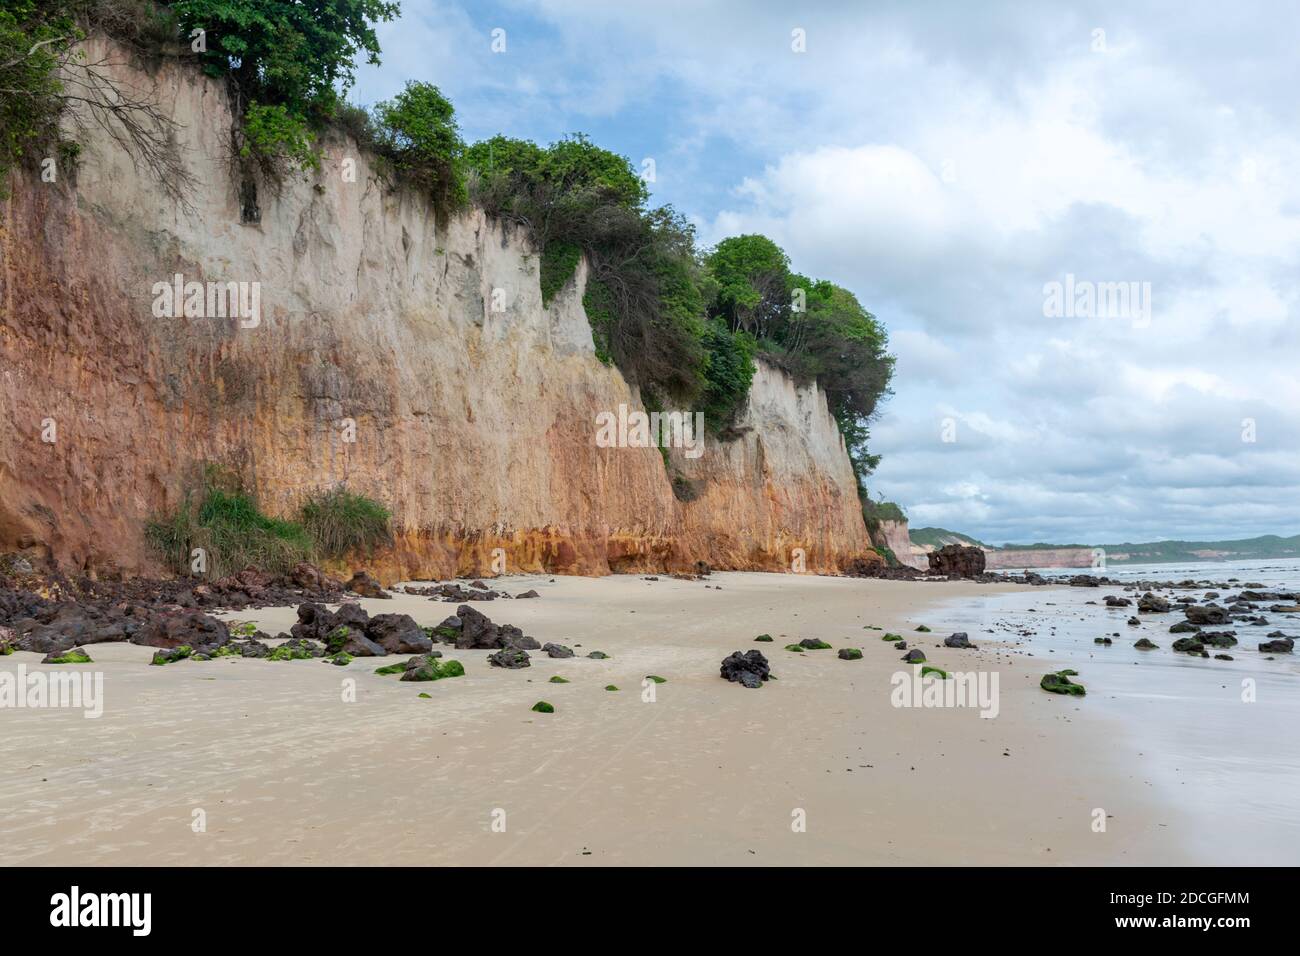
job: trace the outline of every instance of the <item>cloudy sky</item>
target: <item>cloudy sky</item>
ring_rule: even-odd
[[[898,362],[893,395],[873,429],[873,449],[885,455],[871,488],[906,507],[913,526],[940,525],[993,543],[1040,541],[1106,543],[1173,537],[1213,539],[1300,531],[1300,80],[1300,9],[1289,3],[1050,4],[890,3],[789,3],[568,0],[493,3],[404,0],[402,21],[381,28],[384,65],[363,70],[352,98],[367,104],[391,95],[409,78],[433,81],[451,97],[470,141],[500,132],[546,142],[578,130],[635,161],[654,159],[653,198],[691,216],[706,244],[742,232],[763,232],[785,247],[798,271],[845,285],[887,325]],[[1071,275],[1077,296],[1105,283],[1137,283],[1127,307],[1050,309],[1046,289]]]

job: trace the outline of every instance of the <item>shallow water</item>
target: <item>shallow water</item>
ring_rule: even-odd
[[[1234,630],[1240,643],[1226,651],[1234,661],[1206,659],[1173,652],[1169,626],[1184,617],[1179,613],[1139,615],[1141,626],[1126,625],[1135,608],[1106,608],[1102,602],[1107,594],[1137,595],[1118,588],[1043,587],[1028,591],[947,603],[942,626],[968,632],[972,641],[1000,639],[1027,656],[1043,658],[1043,671],[1073,667],[1088,690],[1083,706],[1129,729],[1118,743],[1133,752],[1139,775],[1194,824],[1185,845],[1197,857],[1214,864],[1297,864],[1300,858],[1300,662],[1295,655],[1260,653],[1256,645],[1274,629],[1300,638],[1300,614],[1272,613],[1259,605],[1268,625],[1232,624],[1207,630]],[[1240,581],[1293,591],[1300,583],[1300,561],[1254,561],[1248,562],[1129,566],[1106,569],[1107,575],[1129,579]],[[1132,644],[1143,635],[1159,645],[1159,650],[1139,651]],[[1203,600],[1204,590],[1166,592],[1170,598],[1187,594]],[[1093,644],[1099,636],[1112,636],[1110,647]],[[1079,574],[1079,569],[1062,569],[1062,574]]]

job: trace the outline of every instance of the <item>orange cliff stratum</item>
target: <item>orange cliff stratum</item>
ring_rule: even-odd
[[[618,371],[597,360],[582,302],[586,265],[546,309],[541,303],[536,250],[477,211],[440,221],[421,198],[385,187],[349,139],[328,140],[319,171],[260,191],[260,222],[241,222],[240,190],[227,153],[231,120],[224,85],[175,62],[147,71],[119,66],[119,80],[150,89],[178,127],[178,153],[192,179],[179,205],[106,134],[94,127],[75,174],[52,184],[19,173],[0,222],[0,485],[0,550],[31,549],[80,570],[156,571],[141,534],[147,517],[177,507],[194,463],[237,463],[268,513],[291,514],[304,494],[344,483],[392,508],[397,544],[371,564],[385,580],[485,572],[495,548],[504,549],[508,570],[590,574],[684,568],[703,560],[715,568],[787,570],[801,548],[807,571],[831,572],[871,551],[844,445],[823,394],[761,363],[733,441],[709,440],[698,459],[674,449],[667,467],[657,448],[598,448],[595,417],[640,399]],[[233,283],[234,316],[172,317],[162,290],[180,274],[184,282]],[[345,158],[355,161],[355,180],[341,176]]]

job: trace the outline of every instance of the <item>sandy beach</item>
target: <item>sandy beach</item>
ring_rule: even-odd
[[[465,665],[466,677],[410,684],[373,673],[386,660],[359,658],[344,668],[313,660],[282,662],[235,658],[149,667],[150,647],[102,643],[89,649],[104,678],[104,714],[96,720],[70,709],[1,711],[0,864],[502,864],[513,865],[654,864],[1155,864],[1188,862],[1174,806],[1159,801],[1121,727],[1081,700],[1042,693],[1037,684],[1050,663],[972,632],[976,652],[935,647],[949,631],[936,608],[1019,589],[1009,584],[925,583],[754,573],[716,573],[707,580],[510,576],[492,583],[514,594],[535,587],[539,600],[475,603],[492,621],[517,625],[535,638],[572,646],[579,656],[559,661],[533,651],[531,667],[513,672],[487,666],[487,651],[442,650]],[[999,715],[984,720],[974,708],[894,707],[889,677],[907,666],[872,626],[898,632],[941,668],[999,673]],[[718,678],[719,661],[732,650],[762,649],[777,679],[754,691]],[[457,605],[400,594],[361,603],[372,613],[403,612],[434,626]],[[841,661],[833,649],[794,654],[782,646],[809,636],[864,651],[862,661]],[[288,607],[221,615],[287,632],[296,613]],[[42,669],[37,654],[0,657],[0,669]],[[555,704],[553,715],[530,712],[539,699]],[[1105,808],[1106,832],[1094,831],[1095,809]],[[643,678],[663,676],[647,701]]]

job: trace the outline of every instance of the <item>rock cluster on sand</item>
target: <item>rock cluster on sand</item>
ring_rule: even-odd
[[[435,635],[447,643],[452,643],[459,649],[482,649],[493,650],[507,648],[515,648],[523,650],[535,650],[540,648],[539,642],[523,633],[519,628],[512,625],[494,623],[486,615],[467,605],[460,605],[453,619],[449,618],[433,630]]]
[[[762,682],[770,679],[770,664],[762,653],[755,648],[744,652],[736,651],[724,658],[720,667],[720,676],[729,681],[739,683],[746,688],[758,688],[762,686]]]
[[[320,642],[329,654],[344,653],[354,656],[385,656],[389,654],[420,654],[432,651],[433,641],[408,614],[383,614],[372,617],[357,604],[342,604],[334,613],[321,605],[309,602],[298,607],[298,621],[291,629],[292,637]]]

